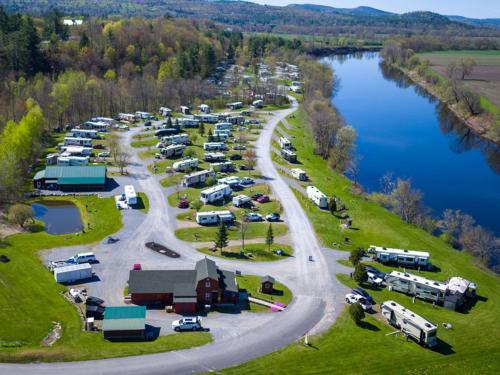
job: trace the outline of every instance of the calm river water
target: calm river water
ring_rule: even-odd
[[[412,178],[413,185],[424,193],[425,204],[431,208],[436,215],[448,208],[459,209],[473,216],[479,224],[500,235],[500,147],[482,140],[473,134],[435,99],[414,85],[398,72],[381,66],[378,54],[374,53],[328,57],[323,60],[334,68],[335,73],[340,79],[340,87],[332,100],[346,120],[358,132],[357,152],[360,157],[359,180],[367,191],[380,190],[380,178],[388,171],[395,177]]]

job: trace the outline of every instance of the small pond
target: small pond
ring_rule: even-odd
[[[45,223],[45,231],[50,234],[63,234],[79,232],[83,229],[83,225],[78,207],[71,202],[67,201],[45,201],[41,202],[38,202],[31,204],[34,212],[35,218]]]

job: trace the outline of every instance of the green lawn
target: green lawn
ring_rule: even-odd
[[[273,244],[269,250],[267,244],[261,243],[263,244],[246,244],[244,254],[240,255],[241,246],[234,246],[225,248],[221,253],[218,249],[214,251],[208,248],[198,248],[197,250],[205,254],[227,259],[231,259],[262,262],[260,261],[274,261],[286,259],[289,256],[293,255],[293,250],[290,246],[281,244]],[[282,256],[276,254],[276,250],[282,249],[286,255]]]
[[[149,210],[149,200],[147,196],[144,192],[138,192],[137,195],[137,203],[134,208],[140,209],[143,212],[147,214]]]
[[[291,301],[293,297],[292,292],[283,284],[276,281],[274,285],[275,293],[271,295],[271,294],[260,293],[261,281],[261,277],[253,275],[236,276],[237,283],[240,290],[245,290],[253,297],[265,300],[271,302],[279,302],[288,305]],[[256,304],[250,303],[250,311],[262,312],[265,311],[270,312],[269,308]],[[276,278],[277,275],[269,275]]]
[[[214,240],[219,226],[200,226],[198,227],[193,227],[177,229],[175,233],[178,238],[185,241],[194,242],[206,242]],[[246,239],[265,238],[269,226],[264,222],[253,222],[248,224],[248,228],[246,234]],[[289,228],[284,224],[274,224],[273,227],[274,237],[279,237],[285,235]],[[238,226],[232,226],[228,228],[228,236],[229,240],[239,240],[241,236]]]
[[[369,244],[430,251],[433,263],[440,268],[441,272],[422,272],[421,275],[438,280],[445,280],[450,276],[461,276],[477,283],[480,300],[466,313],[452,311],[418,300],[413,304],[408,296],[387,290],[371,291],[377,303],[392,298],[439,325],[444,322],[452,323],[453,330],[438,329],[438,336],[442,341],[436,350],[426,349],[406,340],[399,335],[385,336],[395,329],[369,316],[362,327],[356,327],[345,310],[328,332],[311,340],[312,348],[296,343],[269,355],[225,371],[230,374],[281,373],[289,371],[295,373],[332,373],[353,374],[376,373],[399,374],[403,373],[474,374],[498,373],[500,369],[500,329],[497,322],[500,311],[500,278],[488,271],[475,266],[473,258],[467,253],[454,250],[438,238],[403,222],[396,216],[375,204],[352,193],[348,179],[330,172],[325,161],[313,154],[313,140],[303,124],[303,114],[298,112],[295,119],[288,119],[297,128],[288,132],[303,140],[295,143],[299,157],[313,184],[326,193],[338,195],[346,204],[355,229],[344,231],[339,228],[340,220],[329,213],[318,209],[298,193],[299,199],[313,223],[316,232],[323,243],[331,246],[336,243],[346,251],[358,246],[366,248]],[[348,277],[340,276],[341,281],[350,286],[355,285]],[[351,244],[343,243],[344,236],[349,236]],[[393,268],[379,267],[386,271]]]
[[[145,137],[140,140],[135,140],[131,142],[131,146],[135,148],[148,147],[153,147],[159,142],[158,138],[154,137],[155,138],[147,138]]]

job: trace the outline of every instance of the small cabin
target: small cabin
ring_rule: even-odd
[[[272,277],[268,275],[261,279],[261,292],[267,294],[272,294],[274,293],[274,289],[275,279]]]

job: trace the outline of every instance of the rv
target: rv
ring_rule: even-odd
[[[184,115],[190,115],[191,113],[191,111],[189,107],[185,106],[180,106],[180,112]]]
[[[123,113],[119,113],[118,115],[118,119],[121,121],[125,121],[131,123],[133,123],[137,121],[136,115],[135,114]]]
[[[381,263],[388,264],[395,264],[403,266],[408,266],[418,268],[426,268],[430,266],[430,254],[427,252],[410,250],[387,248],[383,247],[379,247],[371,245],[368,249],[369,253],[375,253],[375,260]]]
[[[97,130],[101,132],[107,132],[107,131],[110,126],[110,124],[106,122],[100,121],[88,121],[83,124],[87,129],[92,129]]]
[[[232,124],[228,122],[219,122],[214,125],[214,131],[230,131],[232,128]]]
[[[166,146],[173,144],[190,144],[191,142],[188,134],[184,133],[180,134],[170,136],[166,136],[161,138],[161,143],[165,145]]]
[[[194,115],[194,119],[195,119],[202,122],[214,124],[218,122],[219,121],[219,117],[217,115],[211,114],[196,114],[198,115]]]
[[[231,187],[231,188],[239,186],[241,183],[241,179],[237,176],[231,176],[229,177],[222,178],[217,180],[218,184],[225,184]]]
[[[57,165],[60,155],[56,153],[52,153],[54,154],[48,154],[45,159],[46,161],[46,165]]]
[[[307,186],[307,190],[306,188],[308,198],[315,203],[318,207],[323,209],[328,207],[328,200],[327,196],[314,186]]]
[[[280,152],[282,157],[286,160],[291,163],[293,163],[297,162],[297,154],[289,149],[282,149]]]
[[[241,102],[232,102],[234,103],[229,103],[228,102],[227,107],[232,110],[239,109],[243,107],[243,103]]]
[[[70,145],[72,146],[62,146],[61,149],[62,152],[61,156],[90,156],[92,153],[92,147],[88,147],[78,146]]]
[[[229,223],[234,221],[234,214],[228,210],[223,211],[196,212],[196,222],[201,225],[205,225],[216,224],[222,221],[223,222]]]
[[[247,117],[252,115],[253,112],[250,110],[244,110],[240,112],[241,116],[247,116]]]
[[[211,110],[209,105],[205,104],[202,104],[198,107],[201,112],[208,114],[210,114]]]
[[[79,138],[90,138],[95,139],[99,138],[97,130],[87,129],[76,129],[76,128],[69,131],[72,135],[72,137]]]
[[[133,186],[131,185],[126,185],[125,184],[124,189],[125,200],[128,205],[133,205],[137,204],[137,195]]]
[[[290,171],[292,177],[300,181],[307,181],[308,179],[307,173],[301,169],[297,168],[295,168]]]
[[[221,142],[206,142],[208,143],[204,143],[203,148],[206,151],[223,151],[227,149],[227,145],[225,143]]]
[[[189,118],[183,117],[185,118],[180,118],[176,119],[176,124],[180,126],[182,128],[197,128],[199,125],[199,120],[193,118]]]
[[[82,166],[87,165],[89,161],[89,157],[75,156],[59,156],[57,159],[57,165],[60,166]]]
[[[223,172],[221,173],[233,171],[235,170],[234,164],[232,162],[228,161],[227,162],[223,162],[213,163],[210,164],[211,168],[212,169],[217,172]]]
[[[285,137],[280,137],[279,142],[280,147],[283,149],[290,149],[292,147],[292,143]]]
[[[95,117],[91,119],[91,121],[96,122],[101,122],[106,124],[110,126],[114,124],[115,123],[115,119],[106,117]]]
[[[201,170],[184,176],[182,180],[182,186],[189,187],[194,185],[201,184],[205,183],[207,179],[211,177],[215,177],[215,172],[212,170]]]
[[[208,162],[218,162],[223,161],[227,158],[226,157],[223,153],[217,152],[215,153],[205,153],[204,156],[204,160]]]
[[[166,107],[161,107],[159,110],[159,114],[162,116],[167,117],[171,116],[172,110],[170,108]]]
[[[259,99],[260,100],[255,100],[252,102],[252,106],[254,106],[256,108],[263,108],[264,104],[264,101]]]
[[[197,158],[189,158],[173,163],[172,168],[176,171],[185,171],[191,169],[195,169],[198,167],[199,161]]]
[[[181,144],[180,145],[174,144],[160,149],[160,153],[165,157],[168,158],[173,157],[182,156],[186,146]]]
[[[166,128],[160,129],[155,131],[154,135],[158,138],[160,138],[177,134],[179,131],[179,129],[175,127],[171,128]]]
[[[393,301],[386,301],[381,304],[381,312],[383,317],[387,320],[389,324],[401,330],[401,332],[415,340],[422,345],[430,347],[437,345],[437,326],[399,304]]]
[[[201,191],[200,196],[200,200],[205,204],[212,203],[218,201],[227,197],[231,196],[232,192],[231,188],[225,184],[220,184],[205,190]]]
[[[136,111],[135,114],[136,118],[147,120],[151,118],[152,116],[152,114],[148,112]]]
[[[231,116],[227,117],[226,121],[234,125],[240,125],[244,123],[245,119],[243,116]]]
[[[231,132],[228,130],[218,130],[213,132],[213,138],[217,139],[218,140],[225,141],[231,136]]]
[[[233,198],[232,202],[235,207],[242,207],[247,205],[251,203],[252,201],[251,197],[249,197],[245,195],[241,194],[243,195],[239,195]]]
[[[73,146],[71,145],[77,146],[92,147],[92,139],[90,138],[70,137],[65,137],[64,140],[64,146]]]

